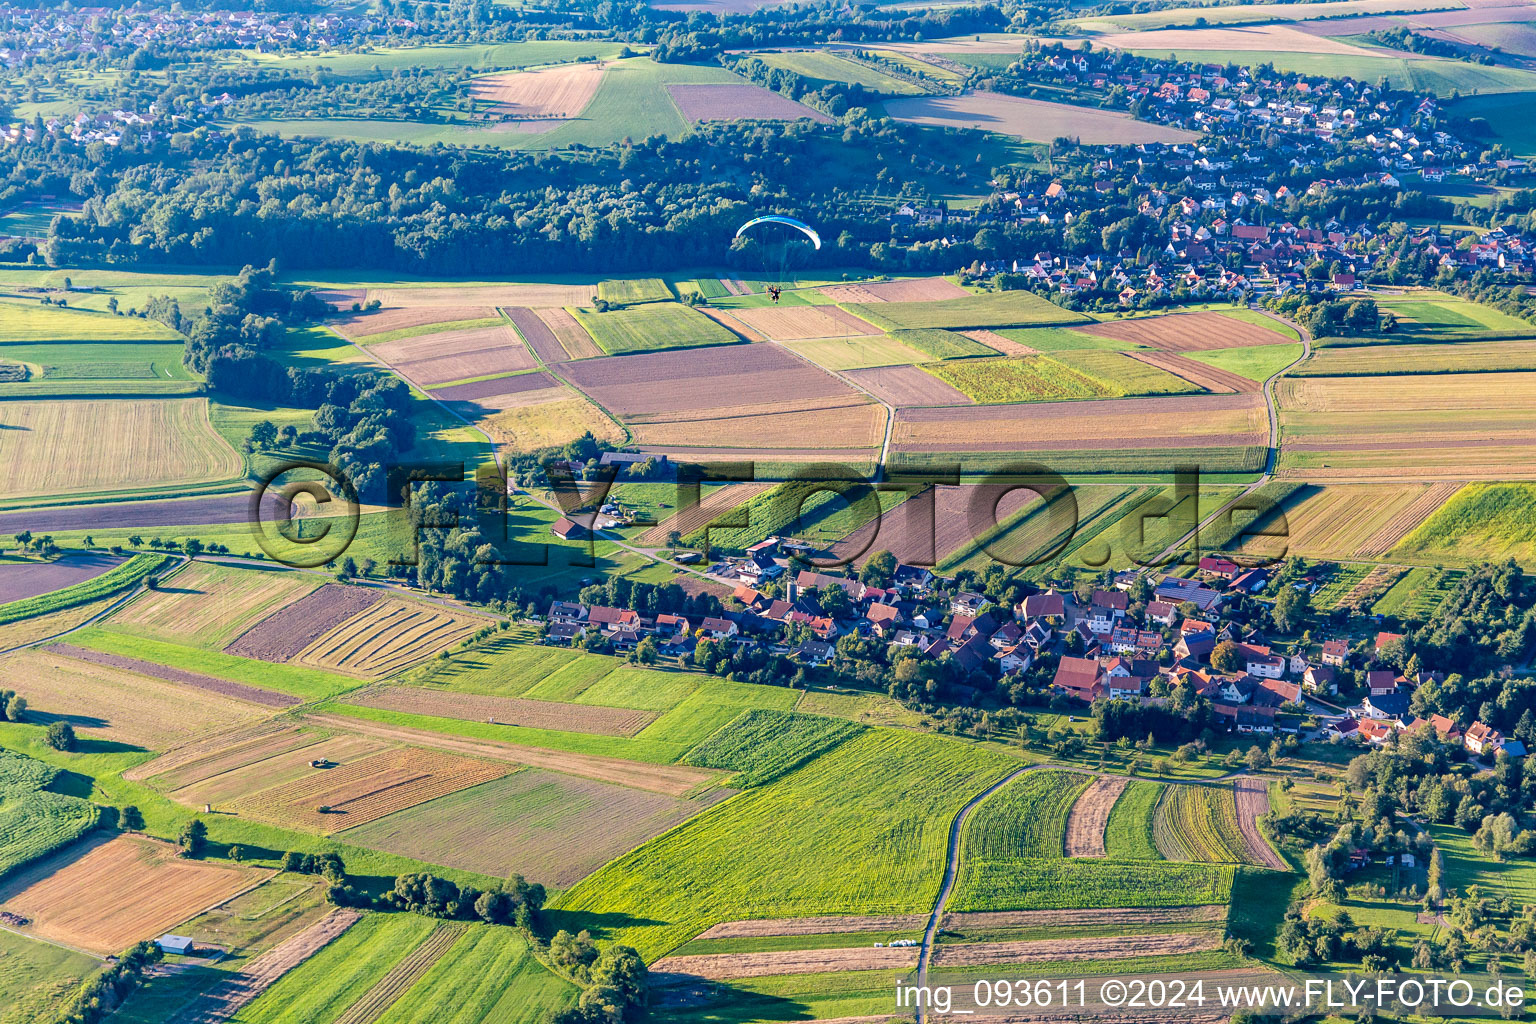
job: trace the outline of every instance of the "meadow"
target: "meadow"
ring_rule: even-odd
[[[666,301],[674,300],[675,296],[665,281],[659,278],[605,280],[598,283],[597,290],[598,298],[612,304],[625,305],[635,303]]]
[[[1134,779],[1128,785],[1111,811],[1105,831],[1104,840],[1108,857],[1119,860],[1158,860],[1163,859],[1154,842],[1154,824],[1156,809],[1166,789],[1165,784]]]
[[[1123,27],[1142,30],[1202,24],[1225,25],[1275,21],[1316,19],[1384,13],[1457,9],[1463,6],[1458,0],[1322,0],[1322,2],[1268,4],[1254,7],[1242,6],[1212,10],[1201,8],[1174,8],[1149,12],[1120,14],[1094,19],[1085,28],[1101,22]]]
[[[613,862],[554,900],[550,918],[557,927],[590,927],[608,939],[634,945],[647,959],[662,955],[719,921],[815,914],[916,913],[930,907],[938,888],[950,820],[967,799],[1007,772],[1008,759],[931,736],[871,729],[779,781],[741,793]],[[838,872],[825,871],[826,863],[838,863]]]
[[[821,84],[836,82],[859,85],[872,92],[885,95],[916,95],[923,91],[918,85],[885,73],[855,60],[824,51],[814,50],[763,53],[755,56],[768,66],[792,71],[810,80],[812,88],[819,88]]]
[[[603,312],[580,309],[574,311],[577,320],[603,352],[610,356],[641,352],[737,344],[741,339],[711,319],[684,305],[666,302]]]
[[[85,799],[47,790],[60,773],[58,768],[4,749],[0,754],[0,877],[77,839],[97,825],[99,815],[96,807]]]
[[[8,346],[23,343],[57,345],[70,342],[165,343],[180,345],[183,340],[176,332],[155,320],[63,307],[0,301],[0,336]],[[132,358],[132,349],[120,349],[120,358]]]
[[[862,728],[854,723],[812,715],[765,710],[749,710],[689,752],[683,763],[734,771],[728,784],[738,788],[750,788],[767,784],[798,768],[860,732]]]
[[[1298,360],[1303,352],[1302,346],[1297,343],[1223,349],[1189,353],[1188,358],[1261,382]]]
[[[54,945],[36,941],[5,931],[0,931],[0,1024],[32,1024],[57,1017],[62,1010],[66,999],[74,994],[84,980],[95,973],[102,965],[95,958]]]

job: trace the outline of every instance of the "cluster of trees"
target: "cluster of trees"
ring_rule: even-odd
[[[11,722],[18,722],[25,721],[28,704],[25,697],[10,689],[0,689],[0,719]]]
[[[1265,301],[1266,306],[1296,321],[1316,338],[1335,336],[1350,336],[1376,333],[1383,328],[1382,319],[1375,301],[1371,299],[1329,300],[1313,301],[1297,292]]]
[[[531,935],[535,932],[536,918],[547,896],[543,885],[527,882],[521,875],[513,874],[504,885],[485,891],[458,885],[450,880],[423,872],[402,874],[396,878],[392,889],[379,898],[378,905],[444,919],[477,919],[490,924],[506,925],[514,924]]]
[[[577,1005],[553,1016],[549,1024],[616,1024],[641,1018],[646,1002],[648,970],[638,952],[631,947],[618,945],[599,951],[589,932],[584,930],[574,935],[562,929],[551,940],[549,947],[550,961],[584,988]]]
[[[1393,946],[1394,932],[1377,927],[1357,925],[1346,911],[1339,909],[1327,917],[1307,916],[1300,907],[1288,911],[1276,939],[1276,955],[1283,961],[1301,967],[1340,961],[1358,961],[1366,971],[1383,971],[1397,960]]]

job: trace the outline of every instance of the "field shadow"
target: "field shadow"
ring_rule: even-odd
[[[94,780],[89,776],[69,770],[61,770],[46,787],[48,791],[89,800],[94,790]]]
[[[551,931],[561,929],[576,933],[585,930],[596,938],[610,938],[614,930],[633,927],[661,925],[667,923],[660,920],[639,917],[621,912],[593,912],[547,909],[540,913]]]

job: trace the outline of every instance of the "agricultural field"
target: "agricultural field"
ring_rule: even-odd
[[[242,458],[211,428],[206,398],[154,400],[142,399],[7,402],[0,409],[0,493],[0,500],[39,495],[98,495],[139,490],[202,487],[214,481],[234,480],[243,474]],[[74,456],[86,450],[92,453],[88,461]]]
[[[370,678],[375,678],[394,673],[426,659],[466,638],[494,620],[459,610],[390,597],[379,601],[336,625],[293,658],[298,664]]]
[[[662,955],[716,923],[753,917],[920,912],[929,908],[937,892],[951,818],[969,798],[1003,775],[1010,762],[998,756],[921,734],[872,730],[850,739],[799,771],[730,799],[614,861],[555,899],[549,915],[560,927],[574,928],[628,913],[637,922],[609,928],[610,939],[634,945],[647,959]],[[843,865],[837,873],[825,872],[828,861]],[[759,855],[767,848],[777,852],[772,859]]]
[[[876,336],[869,337],[829,338],[791,342],[786,347],[825,368],[834,372],[874,367],[901,367],[924,361],[928,358],[926,354],[899,342],[890,336]]]
[[[388,307],[370,311],[347,314],[328,321],[327,325],[338,334],[361,345],[384,343],[449,331],[494,327],[502,322],[495,308],[488,306],[430,306]]]
[[[410,381],[422,386],[430,386],[468,379],[533,369],[537,362],[509,325],[443,331],[370,345],[367,350],[370,355],[388,365]]]
[[[100,961],[90,956],[7,932],[0,933],[0,999],[0,1024],[35,1024],[39,1021],[55,1019],[62,1013],[66,1002],[79,988],[84,981],[101,969]]]
[[[1028,773],[994,793],[967,819],[962,838],[965,855],[948,909],[956,911],[990,911],[1104,907],[1163,907],[1226,903],[1232,880],[1231,868],[1092,858],[1072,859],[1064,856],[1066,821],[1072,802],[1092,779],[1045,769]]]
[[[505,877],[515,872],[553,888],[567,888],[619,856],[697,814],[730,794],[730,790],[717,789],[695,798],[674,797],[545,770],[527,769],[378,818],[346,831],[347,842],[494,877]]]
[[[48,790],[60,774],[60,769],[17,753],[0,750],[0,877],[77,839],[97,825],[98,809],[85,799]]]
[[[157,321],[82,310],[5,301],[0,303],[0,336],[7,346],[22,343],[101,342],[141,343],[162,342],[180,345],[182,340],[174,331]]]
[[[1527,565],[1536,559],[1536,532],[1529,514],[1531,503],[1536,500],[1536,485],[1514,483],[1502,484],[1470,484],[1460,489],[1389,552],[1392,559],[1420,563],[1462,565],[1485,561],[1500,561],[1512,557]]]
[[[273,611],[248,629],[224,649],[224,653],[241,657],[281,663],[295,658],[315,641],[354,615],[364,612],[383,599],[384,595],[371,589],[340,584],[327,584]]]
[[[980,91],[957,96],[909,97],[885,101],[886,112],[897,121],[947,128],[967,128],[1046,143],[1064,135],[1071,135],[1090,145],[1187,142],[1199,136],[1184,130],[1139,120],[1126,113]]]
[[[929,277],[870,281],[853,284],[838,284],[824,285],[816,290],[833,302],[858,304],[892,302],[899,303],[940,301],[966,298],[973,295],[947,277]]]
[[[912,365],[900,365],[851,370],[843,373],[846,378],[878,399],[895,407],[912,407],[974,404],[972,398],[952,384],[940,379],[938,375]]]
[[[597,297],[611,304],[622,305],[650,302],[671,301],[676,298],[667,283],[659,278],[606,280],[599,282],[597,288]]]
[[[163,589],[147,591],[113,615],[103,626],[167,642],[184,643],[210,650],[221,650],[266,616],[317,589],[320,581],[311,576],[291,572],[232,567],[197,560],[175,576],[173,583]]]
[[[1030,292],[1008,291],[950,299],[861,303],[844,302],[842,308],[886,331],[933,329],[971,329],[1075,323],[1086,319],[1083,315],[1066,310]]]
[[[1072,805],[1067,822],[1065,840],[1065,854],[1070,857],[1107,857],[1106,836],[1108,819],[1115,805],[1127,786],[1127,780],[1119,777],[1101,777],[1096,779],[1085,789],[1080,791],[1077,799]]]
[[[576,320],[605,354],[615,356],[633,353],[737,344],[740,339],[710,318],[685,305],[669,302],[655,302],[636,307],[600,312],[578,308],[573,311]]]
[[[487,432],[508,450],[514,452],[534,451],[571,442],[588,433],[600,440],[619,443],[623,438],[623,429],[592,402],[568,389],[547,392],[551,400],[513,407],[494,412],[481,421]]]
[[[70,722],[83,741],[102,741],[163,750],[185,741],[188,735],[207,734],[254,721],[272,712],[258,705],[109,666],[71,658],[48,651],[29,649],[0,657],[0,684],[26,697],[33,720],[47,722],[58,720]]]
[[[286,827],[331,833],[361,825],[424,802],[504,776],[509,770],[506,764],[475,760],[440,751],[400,748],[385,750],[287,782],[283,782],[234,799],[229,806],[238,813]]]
[[[1509,341],[1468,341],[1455,343],[1331,346],[1319,348],[1308,361],[1294,371],[1295,375],[1326,377],[1492,372],[1536,369],[1536,340],[1513,340]]]
[[[772,306],[731,310],[729,315],[770,340],[781,341],[801,341],[811,339],[868,336],[879,336],[880,330],[836,306]]]
[[[581,707],[540,699],[531,700],[457,692],[446,692],[422,687],[380,686],[349,694],[345,703],[408,713],[530,728],[616,736],[634,736],[657,718],[657,712],[619,707]]]
[[[672,84],[667,86],[667,92],[683,117],[691,124],[703,121],[734,120],[792,120],[806,118],[822,123],[833,123],[828,115],[761,86],[748,83],[723,84]]]
[[[546,130],[581,114],[599,87],[605,68],[601,62],[579,62],[516,72],[490,75],[475,80],[470,90],[474,99],[488,105],[490,113],[504,122],[516,122],[516,129]]]
[[[203,909],[226,900],[270,877],[270,872],[230,864],[183,859],[174,845],[135,834],[98,835],[12,873],[0,887],[0,908],[31,920],[22,933],[100,954],[116,954],[136,942],[156,936]]]
[[[1276,389],[1283,435],[1279,475],[1311,482],[1400,480],[1406,470],[1423,480],[1509,479],[1530,472],[1528,403],[1536,394],[1536,372],[1281,379]]]
[[[1258,316],[1240,317],[1235,310],[1230,313],[1210,311],[1138,317],[1075,327],[1073,331],[1130,344],[1170,352],[1186,353],[1274,345],[1283,337],[1295,338],[1294,332],[1284,324]]]
[[[1398,484],[1305,486],[1296,489],[1279,507],[1285,519],[1274,518],[1262,527],[1267,532],[1283,533],[1284,537],[1252,537],[1241,548],[1249,553],[1276,554],[1281,548],[1298,556],[1330,559],[1381,558],[1457,492],[1459,485],[1404,482]]]
[[[957,360],[924,365],[923,369],[965,394],[978,404],[1000,404],[1022,402],[1045,402],[1090,398],[1118,398],[1141,395],[1164,395],[1199,392],[1197,384],[1154,366],[1141,364],[1117,352],[1087,351],[1034,357]]]
[[[1238,823],[1237,808],[1233,790],[1227,786],[1205,785],[1174,785],[1169,787],[1157,808],[1153,826],[1153,837],[1157,849],[1164,859],[1171,861],[1187,861],[1218,864],[1237,864],[1247,861],[1246,849]]]
[[[1321,0],[1321,2],[1268,4],[1257,7],[1237,7],[1212,11],[1194,8],[1172,8],[1150,12],[1120,14],[1094,19],[1081,27],[1090,28],[1105,23],[1129,29],[1146,30],[1177,26],[1226,25],[1291,20],[1299,21],[1368,15],[1407,12],[1463,9],[1465,5],[1459,0]]]
[[[1165,784],[1134,779],[1128,784],[1111,810],[1104,832],[1104,842],[1107,856],[1119,860],[1162,860],[1154,840],[1156,810],[1166,790]]]
[[[64,589],[99,577],[122,563],[124,559],[109,553],[68,553],[50,561],[0,561],[0,604],[24,600]]]
[[[860,732],[862,728],[850,722],[810,715],[764,710],[746,712],[690,752],[684,763],[735,771],[728,784],[738,788],[748,788],[772,782]]]
[[[756,59],[769,66],[792,71],[816,83],[840,82],[859,85],[873,93],[884,95],[916,95],[922,91],[919,86],[852,59],[823,51],[822,50],[771,52],[754,55]]]

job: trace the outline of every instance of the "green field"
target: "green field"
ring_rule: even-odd
[[[1050,355],[952,361],[923,365],[923,369],[981,404],[993,404],[1190,393],[1202,390],[1192,382],[1112,351],[1086,350]]]
[[[948,359],[995,355],[997,351],[986,345],[956,332],[936,329],[895,330],[890,337],[909,348],[915,349],[934,359]]]
[[[56,344],[79,341],[114,342],[169,342],[179,345],[183,342],[178,334],[157,321],[136,317],[0,300],[0,338],[9,345],[23,342]]]
[[[1234,868],[1200,864],[1080,859],[1010,859],[989,861],[967,860],[962,866],[960,877],[948,908],[956,912],[1005,910],[1184,906],[1223,904],[1229,901]]]
[[[1160,853],[1169,860],[1238,865],[1246,860],[1245,846],[1239,831],[1234,792],[1227,786],[1177,785],[1167,792],[1157,809],[1153,826],[1155,844]]]
[[[593,310],[579,309],[574,311],[576,318],[602,350],[609,355],[720,345],[737,344],[742,340],[726,328],[688,306],[672,302],[658,302],[600,313]]]
[[[1282,3],[1262,5],[1176,7],[1148,12],[1117,14],[1090,19],[1090,26],[1108,24],[1129,29],[1146,30],[1207,24],[1214,26],[1293,20],[1318,19],[1381,13],[1426,11],[1462,8],[1460,0],[1325,0],[1325,2]]]
[[[842,56],[822,51],[761,52],[752,56],[770,66],[792,71],[810,80],[811,89],[832,82],[859,85],[872,92],[885,95],[920,95],[923,91],[919,86]]]
[[[1536,560],[1536,524],[1529,512],[1536,501],[1536,484],[1493,484],[1473,483],[1464,487],[1398,544],[1389,554],[1391,558],[1423,563],[1501,561],[1513,557],[1527,565]]]
[[[1480,118],[1489,125],[1495,140],[1506,146],[1517,156],[1526,157],[1536,156],[1536,90],[1488,95],[1466,96],[1447,105],[1447,111],[1457,117]]]
[[[893,336],[817,339],[784,343],[787,347],[823,367],[836,371],[881,366],[908,365],[925,361],[930,357],[924,352],[897,342]]]
[[[997,332],[1004,337],[1041,352],[1050,353],[1061,351],[1090,350],[1096,349],[1120,351],[1139,350],[1147,347],[1128,340],[1102,336],[1072,329],[1055,327],[1004,329]]]
[[[59,769],[23,755],[0,749],[0,877],[22,865],[79,838],[98,823],[98,810],[90,801],[46,789],[60,774]]]
[[[1340,564],[1335,566],[1326,583],[1311,598],[1311,605],[1321,611],[1331,611],[1362,581],[1368,576],[1374,567],[1370,565],[1358,564]]]
[[[717,922],[759,917],[920,912],[931,908],[940,882],[950,820],[966,801],[1005,773],[1013,762],[1002,756],[932,736],[880,729],[857,735],[807,766],[771,784],[737,795],[606,866],[555,900],[551,920],[557,927],[600,929],[606,938],[634,945],[648,960],[667,952]]]
[[[842,304],[847,311],[887,331],[922,329],[968,329],[1059,324],[1087,321],[1088,317],[1062,308],[1032,293],[1023,291],[1007,291],[937,301],[889,302],[870,304]]]
[[[66,999],[75,992],[83,981],[103,966],[96,958],[53,945],[31,940],[7,931],[0,931],[0,1024],[35,1024],[57,1018]]]
[[[755,710],[744,713],[692,750],[683,761],[688,764],[735,771],[729,784],[737,789],[758,786],[774,781],[862,731],[862,727],[848,721],[780,711]]]
[[[363,335],[349,328],[348,333],[355,336],[359,345],[372,345],[409,338],[454,331],[503,326],[508,322],[502,318],[497,316],[423,324],[372,334]]]
[[[641,278],[637,279],[627,279],[605,280],[598,283],[597,290],[598,298],[610,303],[619,305],[672,300],[676,297],[665,281],[659,278]]]
[[[1153,839],[1153,826],[1156,807],[1166,788],[1162,783],[1138,780],[1132,780],[1113,807],[1105,828],[1105,844],[1108,857],[1119,860],[1162,860]]]
[[[1185,353],[1189,358],[1239,375],[1258,382],[1263,382],[1275,373],[1299,359],[1303,352],[1303,345],[1296,343],[1244,347]]]
[[[1063,857],[1067,820],[1074,802],[1093,780],[1091,776],[1050,769],[1029,771],[988,797],[967,819],[962,836],[962,858],[966,861],[1005,861],[1012,858],[1043,859]]]
[[[745,84],[745,80],[719,66],[675,63],[658,64],[645,56],[619,60],[610,64],[594,97],[579,117],[538,136],[501,133],[520,149],[562,149],[573,145],[607,146],[628,138],[639,140],[652,135],[681,136],[690,128],[665,87],[674,84]]]

